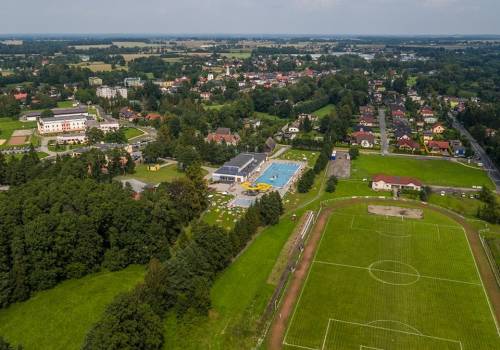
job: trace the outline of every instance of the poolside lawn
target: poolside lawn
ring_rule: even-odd
[[[211,193],[209,196],[209,206],[206,212],[203,214],[202,219],[205,222],[212,225],[217,225],[222,227],[228,230],[233,228],[235,223],[244,213],[246,209],[238,207],[230,208],[227,207],[228,203],[234,198],[230,195],[225,195],[221,193]]]
[[[290,149],[278,157],[280,159],[298,161],[307,161],[309,167],[313,167],[315,163],[317,158],[319,157],[320,151],[311,151],[296,149]]]
[[[410,176],[418,179],[427,185],[432,185],[458,187],[486,186],[492,188],[493,184],[484,170],[478,169],[447,160],[431,159],[420,159],[405,157],[396,157],[376,155],[361,154],[357,159],[352,162],[351,178],[356,179],[369,179],[374,175],[380,173],[396,176]]]

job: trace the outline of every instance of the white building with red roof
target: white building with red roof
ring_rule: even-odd
[[[422,182],[417,179],[410,177],[397,176],[393,176],[381,174],[378,174],[372,177],[372,189],[376,191],[390,191],[395,189],[399,190],[406,189],[420,191],[423,185]]]

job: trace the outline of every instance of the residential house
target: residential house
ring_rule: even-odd
[[[405,114],[406,110],[403,106],[399,105],[391,105],[391,116],[394,118],[401,118],[401,119],[405,118]]]
[[[375,118],[370,114],[364,114],[360,117],[359,124],[364,126],[373,127],[375,124]]]
[[[103,80],[101,78],[97,77],[89,77],[89,85],[92,86],[101,86],[103,84]]]
[[[162,116],[160,114],[156,113],[148,113],[144,118],[147,120],[151,121],[154,120],[161,120],[162,118]]]
[[[435,153],[445,155],[449,155],[449,153],[450,145],[448,141],[436,141],[432,140],[427,143],[427,148],[430,153]]]
[[[107,99],[113,99],[119,97],[126,99],[127,99],[128,95],[128,91],[126,88],[122,87],[117,87],[101,86],[96,89],[96,93],[97,97],[99,97]]]
[[[361,131],[357,132],[355,132],[351,134],[351,144],[356,145],[358,145],[364,148],[373,148],[375,143],[375,138],[373,134],[367,132]]]
[[[434,124],[431,128],[432,133],[435,134],[441,134],[445,131],[445,127],[440,123],[436,123],[438,124]]]
[[[214,142],[218,144],[223,143],[223,142],[229,145],[233,145],[235,146],[240,142],[240,138],[238,134],[232,134],[230,129],[228,128],[217,128],[216,131],[207,135],[206,142]]]
[[[125,119],[131,122],[132,122],[138,119],[138,114],[126,106],[119,111],[119,116],[121,119]]]
[[[434,139],[434,134],[429,130],[425,130],[427,131],[423,131],[423,136],[424,144],[426,144]]]
[[[422,182],[415,178],[410,177],[392,176],[381,174],[379,174],[372,177],[372,189],[376,191],[381,190],[391,191],[394,190],[400,190],[407,189],[411,190],[420,191],[423,186]]]
[[[362,125],[357,125],[353,127],[353,131],[356,132],[360,131],[369,132],[371,133],[373,131],[371,127]]]
[[[420,149],[420,147],[419,143],[411,139],[400,139],[397,141],[397,145],[398,149],[412,152],[416,151]]]

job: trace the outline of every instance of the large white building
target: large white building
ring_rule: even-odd
[[[83,115],[63,116],[57,116],[45,118],[39,117],[37,122],[38,130],[39,134],[47,134],[68,132],[81,131],[85,131],[87,124],[87,116]]]
[[[224,164],[221,168],[217,169],[212,175],[212,180],[218,182],[236,182],[240,183],[246,181],[255,171],[259,171],[261,166],[267,159],[267,155],[263,153],[241,153]]]
[[[97,96],[102,98],[111,99],[115,98],[119,96],[125,99],[127,99],[128,96],[128,92],[126,88],[122,87],[117,87],[101,86],[96,89],[96,94]]]

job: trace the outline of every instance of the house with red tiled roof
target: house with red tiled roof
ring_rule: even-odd
[[[216,131],[207,135],[206,142],[214,142],[218,144],[223,143],[224,141],[224,143],[236,146],[240,141],[240,138],[238,134],[233,134],[229,128],[217,128]]]
[[[364,126],[373,127],[375,123],[375,118],[370,114],[365,114],[360,117],[359,124]]]
[[[415,178],[410,177],[396,176],[391,176],[382,174],[378,174],[372,177],[372,189],[376,191],[381,190],[391,191],[395,189],[398,190],[406,189],[420,191],[423,185],[421,181]]]
[[[373,148],[375,139],[374,135],[372,133],[363,131],[359,131],[351,134],[351,144],[354,145],[358,145],[364,148]]]
[[[420,149],[420,144],[417,142],[411,139],[401,139],[397,141],[397,145],[398,149],[408,151],[412,151],[412,152]]]
[[[145,117],[146,120],[161,120],[162,118],[162,116],[160,114],[156,113],[148,113]]]
[[[436,141],[432,140],[427,143],[427,147],[429,152],[432,153],[437,153],[445,155],[449,154],[450,145],[448,141]]]
[[[14,99],[15,97],[16,101],[25,101],[27,99],[28,93],[23,92],[19,92],[15,94],[14,95]]]

